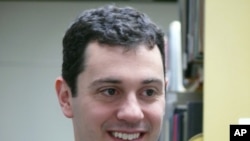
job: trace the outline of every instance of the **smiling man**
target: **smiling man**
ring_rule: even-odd
[[[74,130],[75,141],[157,141],[160,133],[165,111],[165,89],[164,46],[164,34],[146,15],[132,8],[126,7],[122,8],[111,5],[85,11],[76,20],[67,31],[63,40],[63,55],[62,76],[56,79],[55,87],[60,105],[65,116],[72,119]]]

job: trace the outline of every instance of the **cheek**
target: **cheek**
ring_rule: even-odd
[[[106,107],[95,101],[94,101],[87,98],[83,100],[79,100],[78,98],[78,101],[74,103],[73,109],[73,123],[76,129],[75,129],[77,133],[82,139],[95,140],[100,140],[105,136],[105,132],[103,132],[102,127],[103,124],[112,116],[111,109],[111,108]]]
[[[76,111],[80,114],[75,114],[78,115],[78,120],[80,120],[86,124],[90,125],[92,125],[88,127],[93,127],[99,129],[101,129],[102,124],[106,121],[112,117],[113,112],[112,107],[110,107],[90,98],[90,99],[85,97],[85,99],[77,106],[76,104],[75,108],[78,110]]]
[[[110,114],[108,114],[110,110],[106,110],[109,108],[107,108],[103,105],[102,105],[99,103],[93,100],[88,100],[86,99],[85,101],[81,102],[81,104],[77,107],[76,107],[83,117],[87,117],[86,118],[91,120],[94,121],[98,121],[103,120],[105,119],[100,117],[105,117],[109,115]]]
[[[163,121],[164,116],[165,112],[165,100],[161,100],[161,101],[154,103],[152,105],[148,105],[144,107],[146,108],[144,109],[145,113],[148,118],[148,119],[151,123],[151,125],[154,129],[154,130],[158,129],[159,130]]]

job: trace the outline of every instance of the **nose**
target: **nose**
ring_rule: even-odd
[[[133,93],[125,97],[124,99],[120,105],[120,106],[117,113],[117,118],[120,120],[127,121],[125,122],[132,123],[136,123],[144,118],[144,114],[143,113],[142,108],[135,94],[133,94]]]

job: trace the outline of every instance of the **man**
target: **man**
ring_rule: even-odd
[[[146,15],[128,7],[120,8],[112,5],[86,11],[75,21],[67,31],[63,40],[63,54],[62,77],[57,78],[55,86],[60,105],[65,116],[72,119],[74,130],[75,141],[124,141],[128,140],[135,141],[157,141],[161,130],[165,108],[165,92],[164,45],[163,33]]]

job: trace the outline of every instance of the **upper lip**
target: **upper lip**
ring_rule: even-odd
[[[129,129],[131,130],[125,129],[110,129],[106,131],[111,132],[116,132],[129,133],[144,133],[148,131],[141,129]]]

